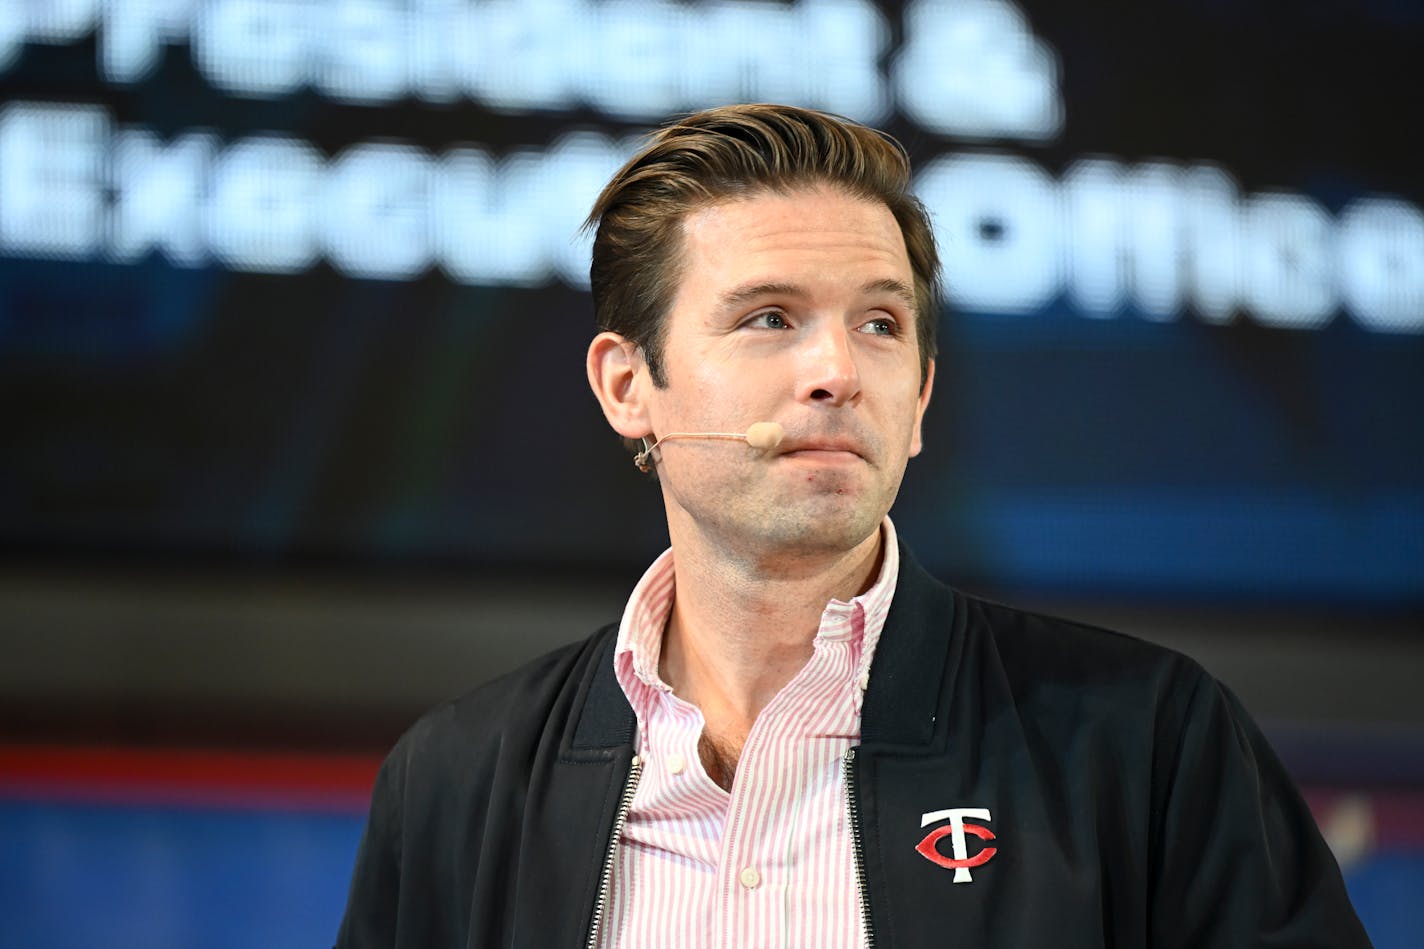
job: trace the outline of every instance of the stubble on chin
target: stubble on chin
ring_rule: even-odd
[[[733,559],[769,566],[778,561],[815,560],[841,556],[852,551],[878,530],[884,513],[877,504],[831,491],[823,495],[788,499],[771,496],[755,498],[745,494],[728,498],[697,518],[702,529]]]

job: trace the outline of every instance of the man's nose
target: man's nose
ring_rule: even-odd
[[[801,361],[798,397],[802,401],[835,405],[852,404],[859,398],[861,382],[851,331],[841,324],[820,329],[809,336]]]

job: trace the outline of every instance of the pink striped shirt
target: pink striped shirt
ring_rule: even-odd
[[[697,749],[704,722],[700,710],[676,696],[657,674],[663,635],[674,597],[673,555],[669,549],[651,566],[633,592],[622,619],[615,659],[617,677],[637,716],[643,769],[616,852],[609,900],[598,941],[606,949],[789,947],[856,949],[865,945],[842,759],[859,738],[861,703],[874,651],[893,595],[898,571],[898,551],[894,527],[886,517],[882,531],[884,555],[879,576],[870,589],[848,603],[832,600],[823,612],[810,661],[762,710],[744,744],[731,793],[717,786],[704,772]]]

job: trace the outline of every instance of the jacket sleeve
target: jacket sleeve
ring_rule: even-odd
[[[345,912],[336,941],[336,949],[390,949],[396,945],[397,906],[400,894],[400,868],[401,864],[403,765],[401,746],[397,747],[384,762],[375,781],[368,820],[359,847]]]
[[[1352,949],[1371,945],[1351,905],[1337,865],[1298,790],[1253,721],[1230,690],[1198,669],[1198,680],[1179,712],[1167,714],[1154,767],[1150,945],[1167,949],[1247,949]]]

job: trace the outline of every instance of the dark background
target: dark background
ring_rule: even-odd
[[[434,269],[407,281],[362,279],[321,260],[297,274],[238,272],[217,264],[20,252],[0,241],[0,882],[1,945],[291,945],[319,943],[334,933],[373,763],[421,709],[617,617],[637,576],[666,542],[657,487],[637,474],[585,388],[582,354],[594,331],[587,294],[551,278],[530,286],[460,284]],[[1267,328],[1247,308],[1220,322],[1186,308],[1159,322],[1129,303],[1113,314],[1086,313],[1066,293],[1027,313],[946,310],[925,454],[912,463],[894,513],[901,534],[932,572],[968,590],[1122,629],[1188,651],[1240,693],[1307,790],[1379,947],[1419,945],[1424,750],[1424,334],[1371,332],[1342,310],[1317,330]],[[1038,141],[939,134],[894,108],[883,121],[923,168],[943,155],[1020,155],[1057,181],[1084,158],[1225,168],[1247,197],[1280,192],[1315,200],[1335,222],[1354,200],[1385,195],[1424,208],[1420,127],[1424,10],[1415,0],[1019,2],[1035,37],[1053,52],[1065,113],[1061,133]],[[170,43],[154,73],[132,84],[105,82],[96,65],[102,33],[80,29],[0,55],[0,98],[12,106],[102,106],[117,127],[148,129],[165,143],[202,128],[223,147],[258,134],[301,138],[331,160],[359,142],[405,142],[434,157],[470,145],[496,157],[549,148],[571,129],[623,140],[653,125],[591,110],[497,107],[476,99],[343,103],[306,88],[260,98],[224,93],[196,68],[190,43]],[[885,69],[908,37],[901,4],[879,3],[889,31]]]
[[[433,269],[409,281],[352,278],[323,261],[291,275],[175,265],[161,254],[116,264],[99,251],[79,260],[0,257],[0,568],[0,614],[15,648],[4,728],[19,735],[383,745],[418,707],[615,616],[623,596],[665,541],[656,488],[636,475],[587,392],[580,363],[593,329],[586,295],[551,278],[534,287],[461,285]],[[1244,309],[1222,324],[1185,309],[1167,323],[1148,319],[1130,303],[1105,318],[1083,313],[1066,293],[1031,313],[945,312],[926,453],[912,464],[895,514],[901,532],[932,572],[971,590],[1120,625],[1207,655],[1268,719],[1424,720],[1414,689],[1391,686],[1398,662],[1370,664],[1370,688],[1342,676],[1339,656],[1283,683],[1276,666],[1315,647],[1345,656],[1420,655],[1424,591],[1424,334],[1370,332],[1341,311],[1319,330],[1268,329]],[[1280,191],[1309,197],[1335,216],[1355,198],[1384,194],[1424,206],[1418,162],[1421,15],[1413,4],[1024,3],[1030,25],[1054,53],[1066,119],[1058,136],[1038,142],[964,139],[933,133],[896,111],[885,122],[923,166],[936,156],[982,152],[1025,156],[1056,179],[1084,157],[1222,167],[1247,195]],[[647,128],[581,108],[561,112],[483,108],[477,100],[346,104],[308,90],[249,99],[213,88],[184,44],[169,45],[157,71],[137,84],[102,81],[97,34],[24,48],[0,80],[10,102],[103,105],[117,127],[145,127],[167,142],[199,126],[226,145],[258,133],[301,137],[329,158],[362,141],[401,141],[435,155],[471,143],[496,156],[548,146],[569,128],[624,138]],[[899,8],[883,6],[894,52],[909,38]],[[307,603],[304,627],[278,614],[285,597]]]

